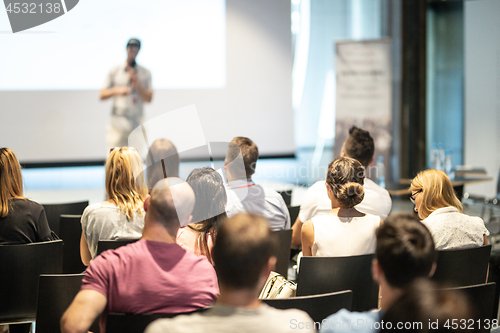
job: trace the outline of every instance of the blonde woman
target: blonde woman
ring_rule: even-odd
[[[303,224],[301,233],[303,256],[321,256],[326,257],[362,255],[375,252],[376,240],[375,231],[383,221],[377,216],[360,212],[354,207],[363,201],[364,193],[363,187],[365,175],[365,169],[359,161],[348,157],[341,157],[330,163],[328,167],[326,183],[327,192],[331,201],[332,209],[328,214],[315,217]]]
[[[82,234],[80,246],[82,262],[88,266],[91,259],[96,256],[98,241],[122,238],[141,238],[144,222],[144,216],[143,203],[147,194],[147,190],[143,175],[143,163],[135,148],[116,148],[112,150],[105,165],[107,201],[90,205],[86,208],[82,216]]]
[[[0,244],[19,244],[39,242],[54,240],[59,239],[50,229],[43,206],[24,197],[23,196],[23,187],[21,171],[21,167],[14,153],[9,148],[0,148]]]
[[[433,236],[437,250],[447,249],[464,248],[479,246],[488,244],[486,236],[490,234],[486,228],[482,219],[478,217],[473,217],[463,214],[462,205],[456,195],[449,179],[443,171],[433,169],[429,169],[421,172],[413,179],[410,188],[412,193],[410,199],[415,205],[414,209],[418,214],[422,221],[428,228]]]

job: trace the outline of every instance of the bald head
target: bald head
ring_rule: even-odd
[[[189,184],[179,178],[172,177],[158,181],[152,190],[150,202],[148,209],[148,214],[152,214],[155,222],[160,223],[168,228],[173,227],[186,226],[190,221],[195,202],[195,196],[193,191]]]

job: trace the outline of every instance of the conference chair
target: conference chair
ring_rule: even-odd
[[[300,206],[287,206],[289,212],[291,224],[292,227],[296,221],[299,214],[300,208]],[[304,221],[303,221],[301,222],[306,222]]]
[[[102,240],[98,241],[97,252],[96,256],[107,250],[114,249],[116,249],[122,246],[124,246],[137,241],[140,239],[134,238],[122,238],[124,239],[108,240]]]
[[[106,318],[106,333],[134,333],[143,332],[150,323],[157,319],[164,318],[172,318],[178,315],[189,314],[205,311],[211,307],[206,307],[193,311],[189,312],[175,313],[149,313],[143,314],[109,313]]]
[[[289,190],[281,191],[277,191],[282,197],[286,205],[289,206],[291,205],[292,190],[291,189]]]
[[[69,306],[80,289],[82,280],[84,273],[79,274],[42,274],[39,278],[39,285],[36,318],[36,333],[49,333],[60,332],[60,320],[63,314]],[[98,332],[99,330],[98,325],[99,319],[98,317],[89,331]]]
[[[38,282],[40,274],[62,273],[63,251],[63,240],[35,243],[16,245],[0,245],[0,324],[29,323],[35,321],[36,315]]]
[[[439,250],[436,270],[432,278],[433,280],[446,283],[457,286],[465,286],[481,284],[486,282],[491,249],[491,245],[484,246],[464,249],[444,250]]]
[[[275,270],[286,278],[288,277],[288,270],[290,262],[292,232],[291,228],[286,230],[282,230],[273,232],[277,235],[279,242],[279,246],[277,256],[277,260]]]
[[[496,283],[485,283],[481,284],[451,288],[445,288],[447,289],[460,291],[466,294],[472,304],[478,318],[483,323],[487,320],[491,321],[492,319],[496,319],[496,313],[494,313],[494,301],[495,295]]]
[[[59,236],[60,230],[60,215],[79,215],[83,214],[84,209],[89,205],[89,201],[83,201],[79,202],[68,203],[54,204],[43,204],[48,222],[50,228]]]
[[[299,309],[307,312],[314,322],[320,322],[330,315],[342,309],[352,310],[352,305],[353,293],[350,289],[345,291],[335,292],[317,295],[295,297],[283,299],[262,299],[262,301],[271,306],[278,309]]]
[[[77,274],[82,272],[87,268],[82,262],[80,254],[80,241],[82,232],[81,221],[81,215],[61,215],[60,220],[60,238],[64,241],[63,254],[63,273],[68,274]]]
[[[341,257],[302,257],[300,261],[300,267],[297,279],[297,296],[305,296],[347,290],[352,290],[353,294],[352,311],[367,311],[378,307],[378,296],[379,288],[377,283],[373,280],[371,270],[373,257],[372,253],[367,255]]]

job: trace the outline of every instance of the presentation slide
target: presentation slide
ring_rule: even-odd
[[[289,156],[294,153],[293,116],[291,93],[292,50],[290,24],[290,2],[277,0],[86,0],[80,1],[72,0],[75,5],[47,23],[15,33],[5,6],[0,8],[0,36],[2,47],[0,54],[0,146],[12,148],[21,162],[26,164],[91,163],[103,161],[109,152],[106,141],[106,128],[110,121],[113,100],[99,101],[99,92],[110,69],[126,61],[126,42],[133,37],[140,39],[142,45],[136,62],[150,71],[152,76],[153,100],[144,107],[144,123],[158,124],[158,119],[181,119],[174,124],[170,123],[145,141],[150,144],[155,137],[166,137],[187,152],[180,157],[187,159],[206,158],[197,155],[200,150],[188,144],[190,136],[203,137],[204,143],[229,141],[235,136],[247,136],[257,143],[261,156]],[[192,133],[193,122],[202,133]]]
[[[0,66],[0,90],[22,91],[27,90],[92,90],[101,88],[106,74],[110,68],[125,60],[126,54],[125,50],[126,42],[132,37],[137,37],[141,40],[143,47],[136,61],[152,71],[155,89],[211,89],[224,88],[226,84],[226,47],[225,0],[219,0],[83,0],[72,10],[54,20],[32,29],[12,34],[1,33],[2,50]],[[0,8],[0,32],[11,30],[6,11]]]

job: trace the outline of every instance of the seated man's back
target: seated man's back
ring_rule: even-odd
[[[157,312],[166,313],[189,312],[210,305],[214,302],[218,292],[217,280],[215,272],[211,264],[203,257],[198,257],[175,244],[143,240],[133,243],[115,250],[106,251],[92,261],[86,273],[82,283],[82,290],[88,289],[97,291],[106,296],[108,302],[104,313],[114,312],[127,313],[152,313]]]
[[[107,296],[108,301],[106,309],[110,312],[137,313],[149,313],[156,312],[171,313],[192,311],[212,304],[218,293],[217,279],[213,267],[204,257],[200,257],[186,251],[176,244],[141,240],[115,250],[107,251],[92,261],[83,280],[82,289],[92,289],[100,292]]]
[[[276,235],[270,230],[268,221],[260,215],[245,213],[241,213],[227,220],[220,226],[212,254],[220,285],[221,293],[213,307],[203,312],[190,315],[183,315],[170,319],[160,319],[149,325],[144,333],[189,332],[211,333],[238,332],[272,333],[315,332],[314,325],[307,313],[296,309],[280,310],[271,307],[261,301],[258,296],[271,272],[275,267],[278,242]]]
[[[253,332],[257,333],[268,332],[278,333],[287,332],[314,332],[313,326],[310,318],[303,312],[295,309],[283,310],[279,310],[271,307],[266,304],[262,304],[257,308],[252,309],[229,307],[231,306],[216,305],[205,312],[179,316],[169,320],[158,320],[147,329],[144,333],[183,333],[187,332],[194,333],[201,333],[210,332],[225,333],[240,332],[238,333]],[[298,330],[299,327],[303,329]]]
[[[263,216],[269,221],[271,229],[275,231],[279,230],[290,229],[291,225],[288,209],[281,195],[275,191],[250,182],[238,180],[231,182],[227,188],[227,194],[228,198],[226,207],[226,211],[229,217],[230,217],[242,212],[246,212],[258,214]]]
[[[257,145],[250,139],[245,137],[235,137],[229,144],[224,166],[228,182],[227,189],[227,200],[226,211],[228,216],[231,217],[239,213],[245,212],[258,214],[265,217],[269,222],[270,227],[274,231],[286,229],[290,229],[291,225],[288,209],[285,202],[279,193],[271,189],[268,189],[254,183],[251,178],[254,173],[259,154]]]

